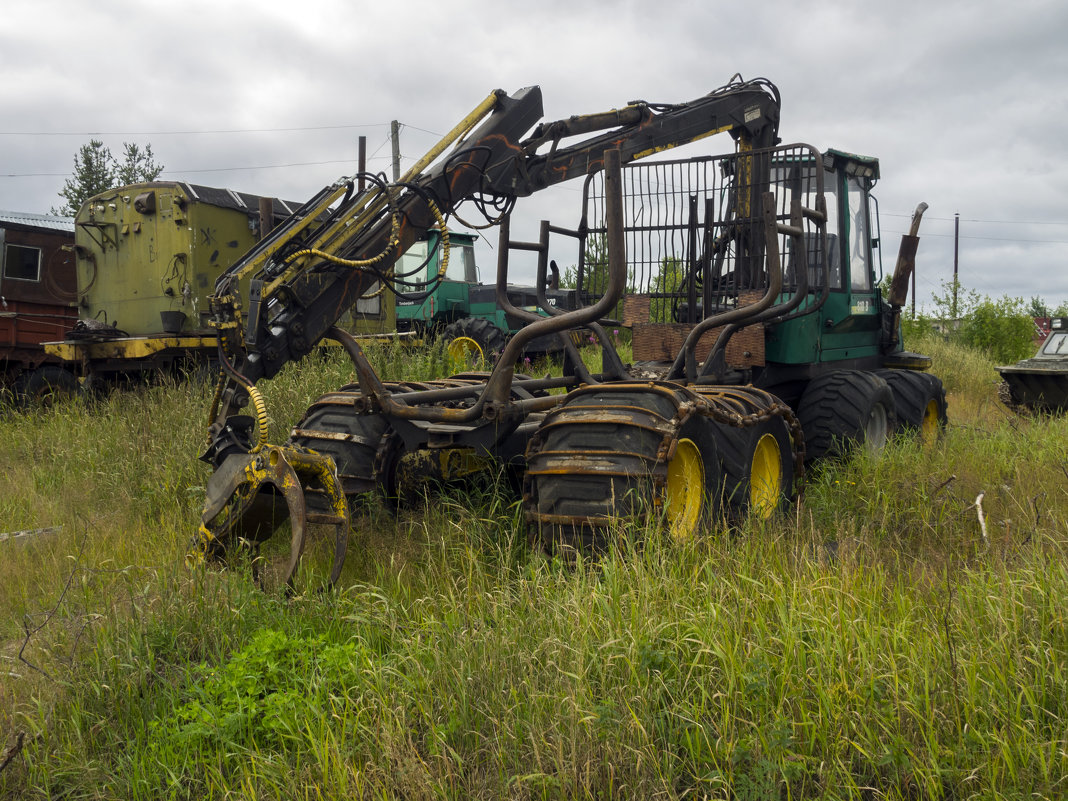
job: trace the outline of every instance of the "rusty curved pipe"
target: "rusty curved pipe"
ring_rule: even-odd
[[[777,226],[775,215],[775,199],[773,193],[767,192],[762,197],[765,232],[765,258],[769,271],[769,284],[765,293],[756,303],[707,317],[691,329],[672,366],[669,375],[674,376],[686,375],[685,361],[687,353],[694,353],[702,335],[713,328],[749,319],[771,307],[780,293],[782,286],[782,273],[781,262],[778,251]]]
[[[512,337],[491,373],[483,392],[472,406],[459,409],[430,406],[410,406],[394,398],[375,373],[355,339],[348,333],[335,327],[330,332],[331,337],[343,345],[356,367],[359,382],[364,395],[371,395],[385,414],[401,418],[456,424],[469,423],[483,417],[489,405],[503,405],[508,403],[516,359],[526,345],[536,337],[584,325],[599,319],[618,303],[625,286],[626,268],[622,208],[621,155],[618,148],[605,153],[605,174],[609,260],[609,282],[604,296],[595,304],[555,317],[541,318],[522,328]]]

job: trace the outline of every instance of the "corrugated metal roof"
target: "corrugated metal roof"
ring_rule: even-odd
[[[0,210],[0,223],[12,223],[24,226],[52,229],[72,233],[75,229],[75,218]]]
[[[211,205],[224,208],[229,208],[254,214],[258,213],[258,207],[260,196],[225,188],[218,188],[184,182],[180,182],[196,200]],[[287,217],[302,204],[275,198],[274,213],[276,217]]]
[[[250,215],[257,215],[258,211],[260,196],[224,188],[218,188],[181,181],[153,181],[108,189],[93,197],[102,198],[113,197],[120,193],[131,194],[142,190],[179,187],[196,202],[245,212]],[[277,221],[289,216],[304,203],[274,198],[274,214]]]

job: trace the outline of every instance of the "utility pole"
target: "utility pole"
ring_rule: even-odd
[[[954,238],[954,261],[953,284],[953,296],[952,315],[955,320],[958,316],[958,296],[959,282],[958,278],[959,266],[959,213],[955,213]]]
[[[396,120],[392,120],[391,125],[392,157],[393,173],[393,183],[398,182],[400,177],[400,156],[399,137],[400,123]]]
[[[366,158],[366,136],[362,135],[358,137],[358,158],[357,171],[358,175],[357,184],[357,188],[359,192],[363,192],[365,188]]]

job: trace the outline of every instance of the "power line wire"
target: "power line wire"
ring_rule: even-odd
[[[1055,244],[1068,244],[1068,240],[1044,240],[1020,238],[998,237],[987,237],[960,234],[959,239],[1011,242],[1026,243]],[[921,238],[926,237],[953,238],[954,234],[943,234],[928,232],[921,232]],[[903,232],[889,231],[884,232],[894,235],[903,235],[908,232]]]
[[[263,169],[277,169],[293,167],[318,166],[336,164],[353,164],[356,159],[342,159],[328,161],[308,162],[268,165],[258,165],[238,167],[210,168],[165,168],[161,174],[182,174],[212,172],[224,172],[243,171]],[[0,177],[11,178],[38,177],[70,177],[70,172],[64,173],[44,173],[0,174]],[[386,160],[386,156],[375,158],[373,154],[367,159],[377,161]]]
[[[1017,221],[1007,220],[988,220],[969,218],[960,218],[960,222],[967,222],[989,224],[1032,225],[1068,225],[1068,221],[1039,221],[1021,220]],[[956,218],[948,218],[925,215],[923,220],[933,220],[953,222]],[[887,212],[882,212],[883,216],[906,218],[911,219],[912,214],[898,214]]]
[[[355,164],[355,159],[338,160],[314,162],[306,162],[282,164],[238,167],[189,169],[185,168],[164,169],[161,174],[180,174],[229,172],[268,169],[277,169],[297,167],[320,166],[339,164],[347,164],[351,165]],[[385,156],[369,160],[384,160]]]
[[[440,133],[421,128],[408,124],[401,123],[402,128],[410,128],[417,131],[431,135],[439,137],[443,137],[445,135]]]
[[[125,136],[201,135],[252,133],[296,132],[324,130],[338,130],[377,127],[387,127],[390,123],[369,123],[340,125],[249,129],[182,130],[174,131],[67,131],[63,132],[49,131],[0,131],[0,136]]]

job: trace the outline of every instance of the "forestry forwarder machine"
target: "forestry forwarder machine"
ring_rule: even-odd
[[[395,184],[370,174],[362,192],[349,177],[323,189],[219,278],[212,303],[222,371],[210,414],[209,446],[202,458],[214,466],[194,554],[217,559],[240,544],[255,551],[289,520],[289,543],[278,541],[277,578],[290,582],[304,549],[308,523],[334,528],[329,583],[336,581],[345,556],[351,501],[372,491],[396,501],[409,459],[449,480],[491,462],[513,471],[520,480],[532,542],[553,552],[595,551],[609,544],[613,521],[630,514],[651,515],[677,537],[692,536],[711,515],[767,517],[787,505],[806,462],[855,443],[877,450],[900,426],[934,439],[945,424],[945,393],[927,358],[903,351],[898,321],[918,242],[921,203],[901,244],[887,303],[875,284],[876,233],[869,219],[869,190],[878,176],[877,160],[800,144],[778,145],[779,93],[769,81],[737,79],[692,102],[669,105],[636,101],[620,109],[541,124],[523,138],[542,115],[540,88],[494,92]],[[466,202],[499,228],[497,303],[509,314],[528,321],[510,340],[492,370],[425,382],[381,380],[355,340],[333,323],[369,291],[406,289],[399,297],[417,300],[433,290],[436,279],[420,282],[393,269],[395,260],[432,226],[448,248],[447,222]],[[284,445],[267,442],[267,412],[256,384],[308,353],[324,337],[339,341],[354,364],[357,381],[315,400]],[[537,258],[538,287],[546,287],[551,239],[577,249],[579,296],[588,304],[564,313],[538,295],[543,314],[515,307],[506,294],[511,250]],[[575,229],[542,222],[537,243],[511,240],[509,222],[514,200],[566,180],[584,179],[581,217]],[[565,354],[561,377],[534,378],[515,373],[516,359],[530,339],[556,335]],[[652,155],[723,131],[736,141],[734,153],[671,161],[641,161]],[[600,321],[622,307],[631,320],[636,367],[625,366]],[[587,370],[567,332],[587,327],[602,346],[601,372]],[[607,247],[608,267],[585,264],[590,246]],[[249,277],[245,304],[235,291]]]

